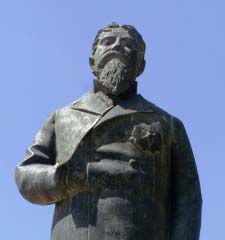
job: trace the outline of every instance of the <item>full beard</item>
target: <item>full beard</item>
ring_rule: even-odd
[[[101,71],[97,80],[98,84],[107,92],[113,95],[117,96],[121,94],[127,90],[130,86],[134,80],[133,73],[131,66],[130,66],[126,64],[118,58],[114,58],[107,62],[104,67]]]

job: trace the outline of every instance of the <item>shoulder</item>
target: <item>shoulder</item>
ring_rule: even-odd
[[[81,105],[89,104],[87,103],[93,101],[93,93],[88,92],[86,93],[80,97],[78,99],[74,100],[68,104],[54,111],[56,112],[52,113],[55,115],[56,120],[64,116],[66,116],[70,115],[73,111],[75,109]]]
[[[102,115],[105,111],[113,106],[113,103],[111,99],[102,93],[100,92],[96,93],[88,92],[83,95],[83,96],[64,107],[58,110],[59,113],[64,113],[70,111],[76,110],[79,112],[87,113],[97,115]]]
[[[165,110],[153,103],[147,100],[143,97],[140,94],[139,97],[138,96],[140,102],[144,103],[147,108],[153,109],[153,112],[165,120],[170,123],[171,129],[176,134],[177,131],[184,131],[185,129],[183,122],[177,117],[171,114]]]
[[[86,93],[77,99],[74,100],[66,105],[65,105],[62,107],[56,110],[55,113],[66,110],[69,108],[71,108],[77,104],[81,102],[84,102],[85,101],[93,95],[94,95],[93,93],[89,92]]]
[[[179,122],[179,119],[174,116],[159,106],[146,99],[142,96],[139,93],[138,97],[138,101],[141,102],[148,108],[153,110],[155,114],[160,115],[162,117],[167,118],[171,118],[175,120],[175,121],[178,120]]]

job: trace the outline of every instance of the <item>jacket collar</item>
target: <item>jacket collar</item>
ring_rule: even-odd
[[[90,114],[99,115],[103,115],[103,114],[114,106],[113,101],[107,96],[101,92],[93,93],[88,92],[80,99],[72,103],[71,108],[80,111],[85,112]]]
[[[96,127],[105,122],[112,119],[126,115],[138,113],[150,113],[155,111],[155,105],[151,103],[146,100],[140,95],[136,95],[131,98],[127,99],[129,100],[122,101],[111,109],[110,111],[106,112],[96,124],[95,127]]]
[[[95,93],[87,93],[77,101],[73,102],[70,108],[80,111],[96,115],[103,115],[111,109],[113,109],[109,112],[112,112],[113,117],[116,115],[122,115],[137,112],[153,112],[155,108],[155,105],[151,103],[146,100],[140,95],[138,94],[133,96],[128,99],[120,101],[118,104],[113,103],[113,100],[103,93],[102,92],[99,92]]]

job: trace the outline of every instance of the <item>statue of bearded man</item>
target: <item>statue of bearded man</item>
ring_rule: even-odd
[[[187,134],[181,121],[148,101],[138,94],[136,79],[143,71],[145,66],[145,44],[141,36],[133,26],[112,23],[99,31],[94,41],[90,64],[95,76],[93,93],[87,93],[79,99],[61,109],[55,111],[48,119],[35,138],[33,144],[28,148],[23,161],[16,168],[16,180],[20,193],[30,202],[43,205],[48,204],[55,204],[51,236],[51,240],[119,240],[199,240],[202,201],[199,180],[195,162]]]

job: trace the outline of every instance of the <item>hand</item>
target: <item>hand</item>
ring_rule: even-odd
[[[57,167],[56,172],[56,178],[58,183],[62,185],[63,185],[63,187],[68,189],[68,191],[72,193],[77,192],[88,191],[88,187],[86,171],[74,166],[74,165],[67,163],[65,164]]]

